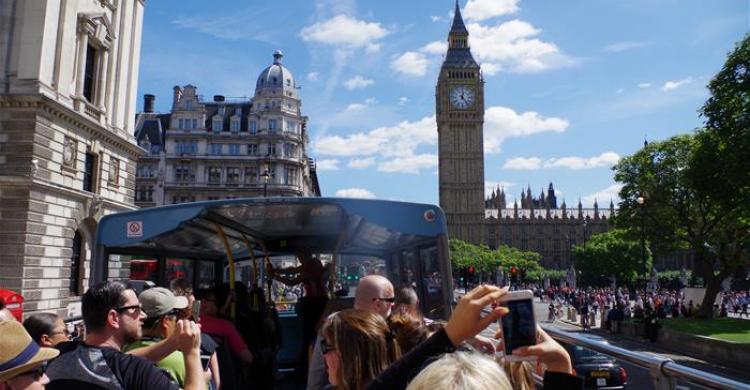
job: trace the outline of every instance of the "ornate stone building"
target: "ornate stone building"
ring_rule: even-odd
[[[75,315],[82,295],[88,283],[91,254],[97,222],[104,214],[133,209],[136,160],[143,152],[133,138],[137,82],[144,0],[90,0],[68,1],[36,0],[8,0],[0,2],[0,131],[0,246],[0,287],[18,291],[25,297],[24,312],[53,311],[63,315]]]
[[[446,214],[449,236],[480,245],[484,239],[484,163],[483,140],[484,106],[484,82],[480,67],[474,59],[469,46],[469,34],[462,19],[457,1],[454,18],[448,37],[448,50],[441,68],[436,89],[436,114],[438,137],[439,179],[439,204]]]
[[[214,96],[212,101],[205,101],[194,86],[175,87],[171,112],[163,114],[153,113],[154,95],[144,96],[144,112],[138,115],[136,137],[140,146],[149,152],[138,161],[136,185],[136,204],[141,207],[197,201],[263,196],[321,196],[314,162],[306,153],[308,138],[306,125],[307,117],[302,115],[299,89],[291,72],[282,65],[282,52],[276,51],[272,64],[259,74],[253,99],[229,99],[220,95]]]

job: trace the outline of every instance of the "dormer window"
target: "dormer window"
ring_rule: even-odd
[[[230,125],[230,129],[232,133],[239,133],[240,129],[240,119],[236,117],[235,117],[231,119]]]
[[[223,126],[223,122],[221,118],[217,117],[213,119],[212,124],[212,130],[213,132],[217,132],[221,131]]]
[[[257,122],[253,120],[254,121],[250,121],[249,125],[250,133],[252,134],[256,134],[257,132]]]

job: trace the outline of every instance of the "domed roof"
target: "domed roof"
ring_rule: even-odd
[[[265,91],[282,91],[276,95],[297,97],[297,86],[294,77],[290,71],[282,65],[283,54],[279,49],[273,53],[274,63],[262,71],[258,77],[256,84],[256,96]]]

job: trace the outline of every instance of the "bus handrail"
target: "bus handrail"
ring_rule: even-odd
[[[656,389],[675,389],[674,379],[684,379],[695,384],[721,389],[741,389],[750,390],[750,384],[686,366],[675,362],[671,359],[625,349],[600,341],[590,339],[576,334],[540,324],[544,330],[554,339],[567,343],[581,346],[594,351],[599,352],[641,367],[648,368]]]

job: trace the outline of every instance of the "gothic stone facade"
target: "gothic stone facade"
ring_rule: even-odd
[[[307,156],[306,147],[308,140],[306,125],[307,117],[301,115],[301,101],[298,95],[298,88],[290,71],[281,65],[282,55],[278,50],[274,55],[274,63],[259,74],[254,99],[228,99],[220,95],[208,102],[201,99],[195,86],[175,87],[171,113],[157,114],[153,112],[154,95],[145,95],[145,111],[138,116],[136,137],[139,143],[148,153],[138,161],[136,185],[136,204],[142,207],[198,201],[266,196],[321,196],[314,161]]]
[[[144,1],[82,0],[76,2],[7,0],[0,3],[0,86],[0,225],[0,287],[17,291],[25,297],[24,312],[51,311],[64,315],[78,315],[80,297],[89,283],[91,253],[97,222],[104,214],[133,209],[135,161],[142,152],[133,139],[135,102]]]
[[[483,140],[484,106],[484,82],[479,66],[473,58],[468,43],[469,35],[461,16],[457,2],[454,19],[448,38],[448,50],[441,68],[436,89],[436,113],[438,136],[439,180],[439,204],[446,214],[449,236],[480,245],[484,239],[484,163]]]

